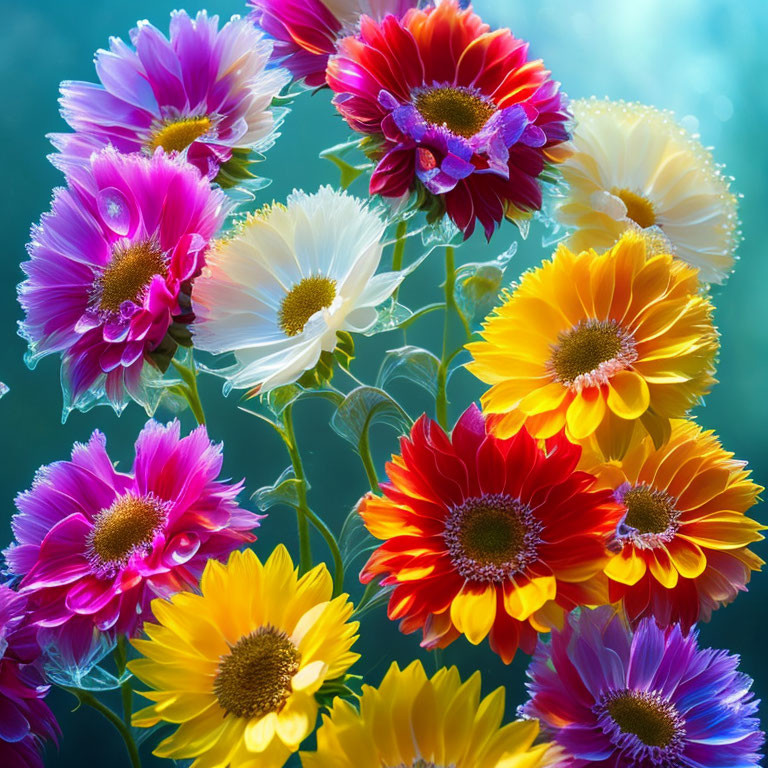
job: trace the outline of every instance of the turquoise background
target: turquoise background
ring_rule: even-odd
[[[716,146],[716,156],[736,179],[733,187],[745,196],[741,208],[744,236],[736,271],[725,287],[714,292],[722,344],[718,384],[697,416],[706,426],[716,429],[729,449],[751,462],[758,482],[768,481],[766,378],[768,373],[765,220],[767,155],[764,137],[768,117],[767,50],[768,4],[758,0],[635,0],[630,4],[605,0],[540,0],[536,3],[478,0],[476,8],[490,24],[511,26],[516,35],[530,40],[533,54],[541,56],[572,97],[595,95],[642,101],[675,110],[688,127],[699,129],[705,144]],[[155,0],[114,0],[108,3],[39,1],[35,3],[5,3],[0,36],[4,105],[0,113],[0,140],[3,154],[2,257],[0,261],[0,377],[12,390],[0,403],[0,499],[2,524],[12,516],[14,494],[28,487],[38,465],[67,457],[73,441],[86,439],[95,427],[107,433],[110,454],[125,466],[145,417],[139,407],[130,406],[120,420],[107,408],[74,414],[61,426],[57,359],[44,360],[33,373],[22,362],[24,344],[14,329],[20,313],[14,297],[29,226],[48,207],[51,187],[61,183],[61,177],[46,161],[46,132],[64,129],[57,112],[57,89],[60,79],[95,79],[90,55],[113,34],[125,36],[137,19],[147,17],[165,31],[173,3]],[[299,100],[261,171],[275,181],[259,200],[282,199],[295,185],[310,190],[337,179],[334,167],[317,157],[320,150],[345,139],[348,133],[323,92]],[[364,471],[351,450],[328,426],[329,407],[315,404],[299,406],[297,429],[312,485],[310,503],[336,530],[366,487]],[[268,427],[238,410],[235,396],[223,399],[218,381],[208,378],[200,382],[212,437],[225,440],[225,475],[247,479],[248,493],[272,482],[289,461]],[[764,637],[768,578],[757,574],[751,590],[700,630],[704,643],[739,652],[760,696],[768,691]],[[110,727],[89,711],[71,712],[73,700],[56,692],[50,697],[65,732],[59,749],[47,752],[48,766],[128,765],[120,744]],[[357,649],[365,655],[356,670],[377,684],[392,659],[406,662],[419,654],[417,636],[403,637],[381,611],[366,616]],[[485,691],[498,684],[507,685],[510,714],[523,699],[524,656],[506,668],[483,646],[475,649],[460,639],[443,654],[446,662],[458,664],[465,675],[479,667],[486,678]],[[440,298],[441,258],[431,258],[400,295],[412,307]],[[295,551],[295,527],[289,511],[275,508],[262,527],[257,549],[263,555],[282,539]],[[370,382],[385,348],[400,346],[400,337],[392,333],[361,343],[358,374]],[[509,280],[547,254],[541,245],[542,228],[534,226],[508,269]],[[460,262],[504,252],[517,233],[506,225],[488,249],[477,236],[458,252]],[[453,379],[452,419],[482,390],[463,372]],[[393,385],[393,392],[415,416],[430,405],[424,394],[403,382]],[[395,446],[395,436],[387,427],[375,427],[374,451],[378,468]],[[439,317],[408,341],[439,348]],[[208,10],[225,15],[243,10],[239,3],[222,1]],[[359,594],[353,573],[346,587]],[[322,542],[316,541],[315,555],[324,556]],[[162,764],[146,753],[145,765]],[[0,544],[11,538],[6,526]]]

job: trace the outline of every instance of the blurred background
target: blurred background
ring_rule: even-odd
[[[768,90],[763,79],[768,73],[768,4],[761,0],[640,0],[625,4],[607,0],[539,0],[535,3],[504,0],[476,0],[475,9],[493,26],[507,26],[531,43],[532,55],[542,58],[571,97],[594,95],[635,100],[674,110],[688,129],[698,132],[735,179],[734,189],[744,195],[740,211],[744,236],[736,269],[726,286],[716,290],[717,320],[722,336],[718,383],[697,418],[718,432],[727,448],[750,462],[758,482],[768,482],[768,398],[768,304],[764,282],[768,280],[768,252],[764,241],[768,156],[763,134],[768,118]],[[132,404],[119,420],[107,407],[73,415],[62,425],[57,359],[46,359],[31,373],[21,361],[26,344],[15,334],[20,312],[14,296],[29,227],[48,206],[52,188],[63,180],[46,161],[48,132],[66,129],[57,112],[57,88],[61,79],[95,80],[91,54],[112,35],[125,36],[138,19],[147,18],[165,31],[174,2],[163,0],[113,0],[109,3],[39,0],[35,3],[4,3],[0,50],[6,106],[0,113],[4,175],[0,272],[0,379],[12,389],[0,402],[0,547],[9,540],[14,494],[30,486],[36,467],[68,456],[73,442],[85,440],[96,427],[107,433],[110,456],[129,467],[133,441],[145,420],[143,410]],[[260,196],[259,203],[283,199],[294,186],[312,191],[321,183],[337,183],[336,168],[317,157],[321,149],[345,140],[349,132],[331,107],[327,91],[299,99],[260,172],[274,181]],[[328,427],[330,407],[314,402],[297,408],[297,429],[311,483],[310,504],[336,531],[367,485],[362,467],[350,447]],[[290,461],[268,426],[239,410],[237,396],[223,399],[219,382],[209,377],[200,382],[212,438],[225,441],[225,476],[247,479],[247,494],[273,482]],[[764,642],[768,575],[756,575],[751,590],[701,628],[702,642],[741,654],[743,670],[755,678],[758,696],[768,694],[768,670]],[[64,731],[60,749],[49,748],[45,764],[55,767],[108,764],[117,768],[129,765],[115,732],[92,711],[73,712],[74,699],[56,691],[50,699]],[[377,685],[392,659],[407,662],[420,654],[432,670],[435,661],[420,651],[417,636],[402,636],[380,609],[366,615],[357,649],[365,655],[355,670]],[[459,665],[463,675],[482,669],[485,693],[500,683],[507,687],[509,715],[524,698],[525,656],[505,668],[485,646],[474,648],[461,639],[443,653],[443,662]],[[414,308],[438,299],[443,265],[439,257],[428,260],[401,294],[401,302]],[[282,539],[296,552],[294,517],[288,509],[275,508],[263,525],[256,550],[264,556]],[[359,344],[358,376],[372,382],[384,350],[401,345],[399,334],[387,334]],[[501,254],[518,234],[507,224],[488,248],[477,235],[457,253],[460,263]],[[507,281],[543,258],[542,227],[534,225],[509,266]],[[451,420],[482,392],[479,384],[463,371],[451,383]],[[391,389],[414,417],[431,405],[425,394],[407,382],[396,382]],[[394,432],[380,425],[373,429],[375,459],[379,471],[396,445]],[[437,314],[409,342],[439,348],[440,320]],[[207,9],[223,16],[244,12],[240,3],[221,0]],[[353,571],[346,586],[356,597],[360,591]],[[145,766],[162,765],[144,748]],[[315,557],[327,556],[320,540],[314,542]],[[193,425],[188,412],[182,418],[186,429]],[[166,420],[172,415],[161,410],[156,417]]]

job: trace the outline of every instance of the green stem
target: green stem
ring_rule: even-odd
[[[309,509],[307,499],[307,484],[303,464],[296,440],[293,422],[293,404],[290,404],[283,413],[283,419],[285,430],[285,441],[291,461],[295,477],[299,482],[298,488],[299,504],[297,509],[299,542],[300,546],[300,560],[299,569],[302,574],[308,572],[312,567],[312,558],[309,525]]]
[[[311,510],[312,509],[306,508],[307,518],[323,537],[329,547],[334,564],[333,591],[333,597],[337,596],[343,592],[343,587],[345,572],[342,555],[337,541],[335,537],[324,521]]]
[[[89,692],[74,688],[64,686],[63,688],[76,697],[81,704],[87,705],[97,711],[106,719],[111,723],[120,734],[124,742],[133,768],[141,768],[141,762],[137,746],[129,726],[126,725],[121,718]]]
[[[132,676],[121,683],[121,693],[123,712],[123,721],[130,730],[133,708],[133,697]],[[124,675],[127,664],[127,640],[125,636],[120,636],[114,654],[118,679]]]
[[[190,353],[190,366],[189,368],[173,360],[172,363],[184,382],[175,389],[185,398],[198,424],[202,425],[206,423],[205,415],[197,384],[197,372],[192,355]]]
[[[357,604],[354,611],[353,615],[362,611],[375,596],[381,588],[379,579],[375,579],[366,585],[364,592]]]
[[[366,428],[362,434],[358,446],[358,451],[364,467],[372,493],[380,493],[380,488],[378,478],[376,473],[371,454],[370,447],[369,432]]]
[[[408,227],[408,223],[406,219],[402,219],[397,226],[395,236],[395,242],[392,257],[392,267],[393,271],[400,271],[403,266],[404,256],[406,244],[406,238]],[[394,301],[397,301],[397,295],[399,291],[399,286],[393,294]]]
[[[439,310],[444,310],[446,306],[444,302],[439,302],[428,305],[415,312],[400,324],[400,329],[405,330],[422,317],[432,312]]]

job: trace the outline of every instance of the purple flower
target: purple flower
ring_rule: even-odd
[[[752,680],[737,671],[738,657],[710,649],[699,649],[695,630],[685,638],[678,627],[661,630],[652,619],[642,620],[634,634],[609,606],[571,616],[563,631],[553,632],[550,644],[540,643],[528,672],[530,700],[523,708],[523,715],[539,718],[545,729],[570,757],[569,767],[595,766],[605,768],[745,768],[759,764],[764,737],[756,717],[758,703],[750,691]]]
[[[16,541],[5,553],[10,572],[23,577],[19,588],[29,596],[34,620],[41,628],[54,628],[59,653],[78,660],[90,651],[94,630],[111,634],[136,635],[145,619],[151,617],[150,600],[195,587],[208,559],[225,559],[235,549],[256,539],[252,532],[261,518],[240,508],[235,500],[243,483],[230,484],[218,479],[222,465],[221,445],[212,444],[203,425],[181,439],[178,420],[164,426],[150,420],[136,439],[134,465],[128,474],[117,472],[107,452],[105,436],[96,430],[87,444],[75,444],[71,460],[53,463],[40,469],[31,488],[16,498],[17,513],[12,523]]]
[[[141,22],[129,33],[133,48],[118,38],[111,38],[109,50],[98,50],[94,61],[100,84],[66,80],[61,87],[61,114],[77,134],[51,134],[51,140],[64,156],[87,157],[92,151],[110,144],[123,153],[142,151],[150,155],[160,146],[167,151],[185,151],[188,160],[207,177],[229,187],[251,174],[246,171],[249,150],[264,151],[274,143],[277,120],[271,108],[272,100],[289,80],[287,71],[267,68],[273,45],[248,21],[235,17],[219,29],[218,16],[209,17],[204,10],[191,19],[184,10],[171,13],[170,40],[149,22]]]
[[[190,344],[186,326],[193,318],[189,296],[193,279],[200,273],[209,242],[223,222],[227,210],[226,197],[181,158],[171,158],[159,150],[152,156],[122,155],[108,147],[83,164],[70,167],[69,187],[55,190],[51,209],[32,230],[28,261],[21,265],[28,278],[19,286],[19,300],[27,315],[19,330],[31,347],[26,360],[32,368],[39,358],[56,352],[61,355],[65,416],[73,407],[83,410],[105,401],[120,413],[129,396],[148,405],[142,374],[147,366],[153,371],[167,366],[178,342]]]
[[[40,649],[37,640],[37,630],[27,619],[27,598],[0,584],[0,764],[5,768],[42,768],[43,762],[39,752],[45,739],[57,740],[59,728],[51,711],[42,700],[50,688],[44,683],[39,666]]]

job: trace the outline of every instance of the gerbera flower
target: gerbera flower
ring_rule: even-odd
[[[258,525],[259,516],[239,508],[235,500],[243,485],[218,481],[222,463],[221,445],[211,443],[204,426],[181,438],[178,420],[164,426],[150,420],[136,439],[133,467],[128,474],[117,472],[107,453],[105,436],[96,430],[87,444],[75,444],[71,461],[56,462],[39,469],[31,489],[16,498],[17,513],[12,522],[16,541],[5,553],[10,572],[22,576],[20,587],[31,596],[35,620],[39,626],[57,628],[58,649],[74,659],[82,658],[89,647],[95,628],[103,632],[135,635],[145,618],[151,618],[150,600],[195,586],[208,558],[225,558],[232,550],[256,539],[251,530]]]
[[[50,687],[45,684],[39,662],[40,650],[37,640],[37,630],[28,620],[26,597],[15,592],[7,586],[0,585],[0,764],[5,768],[43,768],[43,761],[40,753],[45,740],[57,740],[59,729],[53,714],[43,700]]]
[[[672,113],[639,104],[590,99],[574,102],[573,152],[560,167],[567,187],[555,213],[560,222],[573,230],[569,243],[574,250],[610,248],[627,228],[659,228],[673,246],[675,255],[700,270],[700,277],[703,282],[722,283],[733,266],[735,250],[740,239],[736,196],[729,190],[729,181],[708,150],[676,122]]]
[[[148,406],[142,387],[142,373],[147,363],[154,371],[153,351],[176,347],[175,338],[183,339],[185,326],[192,318],[189,295],[192,281],[202,267],[208,242],[223,222],[227,209],[224,193],[211,187],[191,165],[157,151],[153,156],[122,155],[109,148],[94,155],[86,166],[73,168],[68,188],[55,190],[51,209],[32,230],[28,248],[31,259],[21,265],[28,278],[19,286],[19,300],[27,315],[19,330],[31,347],[26,361],[33,367],[38,359],[52,353],[61,353],[65,416],[73,407],[85,410],[102,401],[110,404],[119,413],[125,406],[128,395]]]
[[[250,150],[263,151],[274,143],[277,122],[270,104],[290,78],[286,70],[267,68],[273,45],[248,21],[235,17],[219,29],[219,18],[200,11],[193,20],[184,10],[171,12],[170,39],[148,22],[142,22],[129,34],[133,48],[119,38],[111,37],[109,50],[98,50],[94,60],[100,84],[66,80],[61,87],[61,114],[77,134],[54,134],[49,137],[64,156],[87,157],[94,150],[110,144],[121,152],[143,152],[151,156],[158,147],[168,152],[184,152],[187,158],[203,175],[228,187],[248,176],[247,168]]]
[[[617,532],[618,553],[607,563],[606,572],[611,580],[611,602],[623,600],[629,618],[633,621],[650,614],[663,626],[679,621],[686,632],[698,620],[709,620],[712,610],[731,601],[747,586],[752,570],[759,570],[763,563],[747,546],[763,539],[759,532],[766,528],[744,514],[756,503],[762,488],[753,482],[744,462],[735,460],[732,453],[725,451],[712,431],[704,431],[694,422],[675,420],[669,440],[657,450],[648,436],[631,448],[621,462],[604,462],[598,452],[584,451],[581,467],[599,478],[601,486],[610,488],[625,510]]]
[[[700,293],[696,270],[668,254],[654,252],[642,234],[628,231],[613,248],[598,256],[593,250],[575,254],[562,245],[541,267],[525,274],[516,288],[485,322],[481,341],[467,345],[475,359],[466,367],[491,387],[482,398],[483,409],[501,436],[513,434],[524,425],[530,433],[543,439],[566,427],[570,439],[581,440],[595,433],[607,458],[622,456],[634,434],[651,433],[658,444],[669,431],[669,419],[683,417],[711,387],[718,342],[712,319],[712,304]]]
[[[388,14],[402,15],[409,9],[418,5],[418,0],[248,0],[248,5],[254,9],[248,17],[274,39],[273,61],[285,66],[297,80],[303,80],[307,85],[315,87],[324,85],[328,57],[336,51],[336,45],[344,30],[353,28],[364,14],[380,21]]]
[[[154,690],[142,694],[156,703],[135,714],[134,725],[148,728],[162,721],[179,724],[179,728],[156,747],[154,755],[176,759],[193,759],[192,768],[214,766],[280,768],[314,728],[319,706],[315,697],[325,681],[341,678],[359,656],[349,651],[357,637],[358,622],[349,622],[353,607],[344,594],[332,600],[332,579],[323,563],[299,578],[286,549],[280,544],[263,565],[252,551],[234,552],[225,566],[210,560],[201,579],[201,594],[177,593],[170,601],[154,600],[153,609],[159,623],[145,625],[149,640],[134,640],[134,645],[145,658],[128,663],[132,673]]]
[[[322,353],[335,349],[338,331],[364,332],[373,326],[378,316],[375,307],[389,297],[402,280],[402,273],[390,272],[374,276],[382,255],[382,237],[386,225],[377,212],[354,197],[326,186],[311,195],[296,190],[288,197],[287,206],[273,204],[248,217],[234,235],[219,242],[208,257],[208,266],[195,286],[196,323],[193,329],[196,347],[215,353],[234,352],[237,363],[223,372],[234,389],[257,388],[261,392],[296,381],[306,371],[315,367]]]
[[[370,193],[396,199],[416,189],[422,206],[435,218],[446,212],[468,238],[479,220],[488,238],[506,215],[513,219],[540,208],[542,200],[539,179],[548,164],[557,159],[567,137],[565,100],[540,60],[528,61],[528,44],[513,37],[509,30],[492,31],[471,9],[462,10],[457,0],[443,0],[435,6],[411,10],[400,20],[391,15],[379,23],[363,16],[359,35],[345,38],[328,64],[327,83],[337,94],[333,101],[350,127],[371,137],[369,149],[377,165],[370,182]]]
[[[429,679],[420,661],[415,661],[402,671],[394,662],[378,688],[364,684],[357,707],[338,697],[317,733],[317,751],[301,753],[303,768],[380,768],[384,766],[475,768],[541,768],[554,765],[555,754],[548,743],[535,744],[540,728],[535,720],[519,721],[503,725],[505,691],[502,686],[481,700],[481,679],[479,671],[463,684],[456,667],[442,668]]]
[[[644,766],[663,768],[744,768],[759,764],[764,736],[758,727],[757,703],[749,689],[753,681],[737,671],[738,657],[719,651],[698,648],[696,631],[684,638],[678,626],[663,631],[652,619],[642,620],[634,635],[608,606],[571,617],[563,630],[553,632],[550,644],[540,643],[528,673],[531,699],[523,709],[524,713],[540,720],[543,727],[571,758],[571,768]]]
[[[617,524],[620,512],[609,490],[596,490],[594,476],[575,470],[582,450],[559,435],[542,446],[524,430],[506,440],[487,433],[482,413],[473,405],[459,418],[450,440],[438,425],[423,417],[416,422],[409,437],[401,439],[401,454],[386,465],[389,482],[382,485],[383,497],[367,495],[358,509],[369,531],[384,542],[372,555],[360,575],[364,584],[381,575],[383,586],[394,586],[389,603],[389,615],[406,634],[422,628],[424,648],[445,647],[462,633],[475,645],[490,634],[490,646],[508,664],[519,646],[529,654],[534,649],[537,631],[548,631],[549,624],[575,605],[608,602],[598,575],[609,558],[605,547]]]

